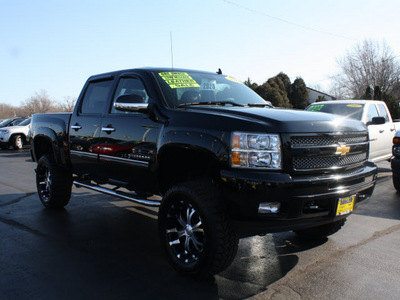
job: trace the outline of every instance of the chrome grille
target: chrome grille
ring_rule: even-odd
[[[289,139],[292,152],[292,167],[294,171],[307,171],[333,169],[350,166],[356,164],[362,163],[368,159],[368,137],[367,133],[335,134],[326,134],[320,135],[316,134],[304,135],[292,135]],[[337,152],[337,148],[345,145],[350,147],[350,152],[341,155]]]
[[[368,158],[366,153],[361,154],[349,155],[342,157],[333,156],[323,157],[297,157],[293,159],[293,168],[297,170],[300,169],[305,170],[318,169],[322,169],[329,168],[337,166],[341,167],[342,166],[347,166],[364,161]]]
[[[293,147],[312,146],[323,146],[332,145],[340,143],[350,144],[355,143],[359,143],[366,142],[369,138],[365,135],[358,135],[356,136],[300,136],[290,137],[290,141]]]

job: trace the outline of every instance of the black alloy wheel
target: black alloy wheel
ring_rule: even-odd
[[[61,208],[68,204],[71,195],[72,181],[72,174],[64,168],[57,165],[53,157],[49,155],[44,155],[39,160],[36,171],[36,184],[39,197],[43,205],[47,208]]]
[[[203,252],[204,243],[206,242],[204,227],[201,218],[191,204],[186,201],[181,200],[172,204],[168,212],[168,219],[166,231],[167,238],[167,242],[173,254],[181,263],[188,264],[192,264],[199,260],[199,258]]]
[[[46,166],[42,165],[38,170],[38,180],[39,178],[38,185],[38,192],[41,197],[41,198],[44,203],[48,203],[51,197],[52,189],[52,182],[51,173],[50,169]]]
[[[172,266],[179,272],[185,275],[193,275],[197,277],[207,277],[225,270],[232,262],[236,254],[238,244],[238,240],[237,236],[231,228],[230,221],[222,203],[218,189],[211,184],[203,182],[189,182],[174,186],[166,193],[160,207],[158,220],[160,238],[168,259]]]

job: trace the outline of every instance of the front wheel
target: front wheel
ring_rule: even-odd
[[[347,219],[348,218],[344,218],[335,222],[318,226],[306,229],[294,231],[301,237],[311,239],[315,239],[324,238],[335,233],[340,230],[345,223]]]
[[[24,144],[24,143],[23,139],[21,135],[17,135],[13,137],[12,142],[12,146],[14,150],[19,150],[23,148]]]
[[[400,191],[400,175],[394,174],[393,173],[392,178],[393,184],[395,188],[399,193]]]
[[[72,183],[72,174],[67,170],[57,165],[53,157],[49,155],[44,155],[39,159],[36,171],[36,182],[38,194],[43,205],[47,208],[61,208],[68,204],[71,195]]]
[[[166,251],[167,257],[172,266],[179,272],[186,275],[195,275],[201,277],[215,274],[220,272],[227,268],[232,262],[236,254],[238,245],[238,238],[231,228],[229,220],[219,197],[218,190],[210,184],[199,182],[192,182],[173,186],[166,194],[160,207],[158,220],[159,226],[159,233],[161,241]]]

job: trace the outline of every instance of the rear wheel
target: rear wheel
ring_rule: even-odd
[[[166,251],[168,259],[174,268],[179,272],[188,275],[194,275],[202,277],[215,274],[220,272],[227,268],[232,262],[237,252],[238,240],[236,234],[232,231],[229,220],[220,201],[218,190],[209,184],[200,182],[192,182],[174,186],[166,193],[159,211],[159,232],[161,241]]]
[[[36,171],[36,182],[38,194],[43,205],[47,208],[61,208],[68,204],[71,195],[72,181],[72,176],[70,172],[64,168],[57,165],[53,157],[49,155],[43,155],[39,160]]]
[[[345,223],[347,219],[348,218],[344,218],[342,219],[332,223],[321,225],[319,226],[306,229],[300,230],[295,231],[298,235],[305,238],[314,239],[323,238],[333,234],[340,230]]]

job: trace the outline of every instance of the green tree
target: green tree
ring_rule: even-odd
[[[398,101],[396,101],[395,97],[389,94],[383,93],[382,95],[382,99],[386,104],[387,105],[391,115],[393,119],[400,119],[400,110]]]
[[[271,101],[274,106],[280,107],[291,108],[292,106],[289,99],[285,83],[283,82],[281,78],[282,76],[277,75],[277,76],[271,78],[267,81],[271,87],[271,92],[269,96],[272,99],[266,99],[270,101]]]
[[[280,79],[281,80],[288,95],[291,93],[291,83],[290,79],[285,73],[281,72],[276,76],[276,77]]]
[[[382,99],[382,95],[381,90],[379,86],[375,86],[374,91],[374,95],[373,99],[376,100],[380,100]]]
[[[257,89],[258,85],[257,83],[253,83],[249,77],[245,82],[244,80],[244,84],[249,87],[255,91]]]
[[[264,99],[270,101],[275,107],[294,108],[292,107],[303,109],[308,105],[308,91],[306,87],[305,82],[300,78],[296,78],[292,85],[289,76],[282,72],[277,75],[268,79],[268,80],[261,85],[258,85],[250,80],[250,78],[243,83],[251,88]]]
[[[360,98],[360,99],[367,100],[372,100],[372,92],[370,87],[368,86],[365,91],[365,92]]]
[[[303,109],[308,106],[308,91],[306,87],[306,85],[303,79],[299,77],[295,79],[295,80],[291,86],[291,92],[289,96],[290,100],[290,102],[294,108]]]
[[[289,101],[285,92],[281,90],[279,86],[280,86],[279,82],[276,81],[275,78],[270,78],[268,81],[261,85],[257,87],[255,91],[264,99],[270,101],[274,106],[281,107],[291,107]]]

